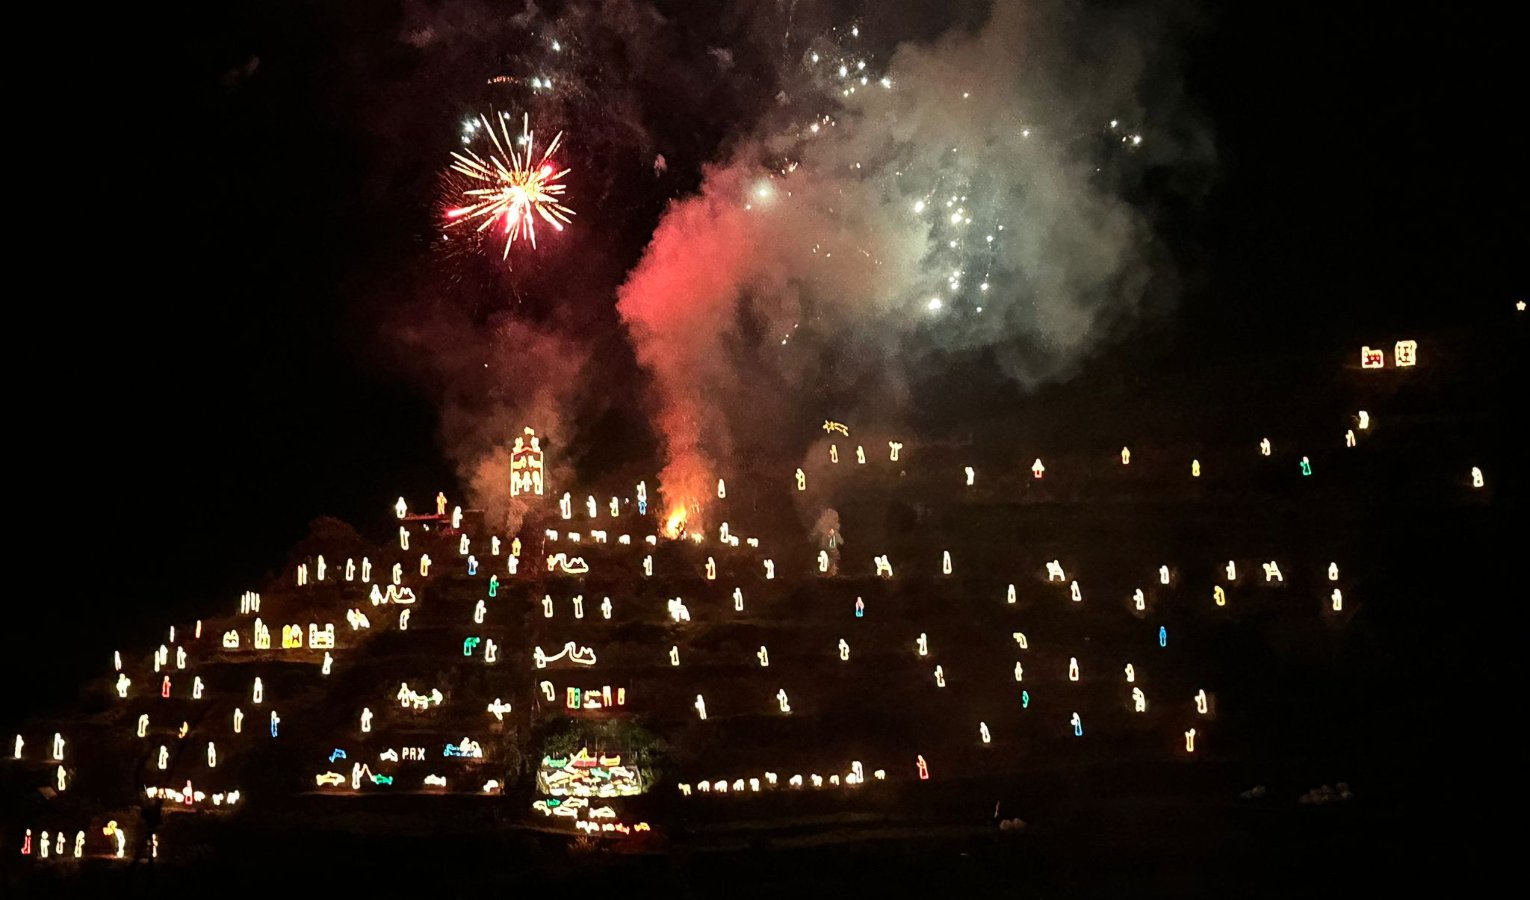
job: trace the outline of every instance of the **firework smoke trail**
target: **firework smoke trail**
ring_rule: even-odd
[[[529,114],[523,116],[523,129],[519,140],[513,143],[506,127],[507,114],[500,114],[498,132],[488,118],[481,116],[469,129],[470,135],[482,130],[492,142],[495,152],[486,159],[469,148],[464,152],[452,151],[454,161],[450,169],[466,179],[468,186],[461,190],[464,205],[448,209],[445,213],[448,225],[482,219],[476,230],[482,232],[501,220],[506,237],[502,257],[506,259],[513,243],[523,235],[535,250],[536,244],[535,224],[537,216],[560,232],[575,213],[560,201],[568,187],[561,180],[572,171],[568,168],[558,169],[551,159],[561,143],[563,133],[559,131],[534,165],[535,151],[534,136],[529,127]],[[524,149],[516,150],[516,142]]]

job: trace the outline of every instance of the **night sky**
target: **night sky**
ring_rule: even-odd
[[[13,513],[23,553],[12,555],[11,616],[0,637],[7,685],[26,685],[29,696],[0,710],[0,726],[73,696],[78,683],[103,671],[115,646],[147,646],[164,621],[231,605],[240,590],[274,572],[314,517],[331,515],[381,534],[393,497],[461,493],[439,438],[440,379],[404,336],[422,311],[447,307],[468,323],[505,310],[600,347],[608,394],[596,434],[623,449],[583,461],[590,469],[652,455],[655,442],[635,395],[642,383],[615,312],[615,288],[638,259],[667,201],[696,189],[702,164],[722,154],[739,122],[752,120],[770,101],[767,81],[743,64],[727,91],[696,83],[642,92],[643,112],[671,174],[656,180],[648,148],[622,147],[608,134],[585,178],[577,228],[511,277],[434,251],[435,179],[464,112],[487,100],[481,80],[496,60],[471,44],[457,66],[431,62],[398,38],[410,11],[394,1],[211,3],[189,13],[132,9],[128,21],[64,21],[28,36],[44,43],[48,65],[13,85],[12,160],[17,191],[11,343]],[[1138,189],[1172,251],[1181,282],[1171,307],[1095,349],[1144,383],[1246,358],[1306,361],[1379,335],[1487,320],[1525,292],[1526,199],[1522,48],[1509,26],[1450,9],[1335,11],[1325,4],[1166,4],[1161,11],[1183,70],[1185,107],[1209,126],[1214,156],[1194,169],[1146,172]],[[748,28],[702,3],[659,2],[673,20],[673,66],[683,69]],[[891,34],[933,33],[982,4],[930,4],[839,5]],[[951,401],[977,415],[983,389]]]

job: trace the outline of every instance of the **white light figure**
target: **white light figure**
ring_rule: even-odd
[[[554,687],[550,681],[544,681],[539,682],[539,687],[542,691],[545,699],[552,702],[555,698]]]
[[[783,688],[777,690],[776,699],[781,713],[791,713],[791,709],[787,692]]]
[[[369,733],[371,730],[371,725],[374,715],[368,707],[364,707],[360,717],[360,728],[363,733]]]
[[[1133,598],[1134,608],[1139,611],[1145,610],[1145,596],[1142,590],[1139,588],[1134,591]]]
[[[202,699],[204,690],[204,684],[199,676],[194,676],[192,694],[192,699]]]
[[[402,563],[397,562],[392,566],[391,573],[391,579],[393,584],[397,586],[402,584]]]
[[[1203,715],[1207,714],[1209,709],[1207,696],[1203,688],[1197,692],[1194,698],[1196,706],[1197,712]]]
[[[971,466],[965,466],[964,470],[966,481],[966,486],[973,486],[975,481],[975,469]]]
[[[460,557],[469,555],[470,541],[468,535],[462,534],[459,539],[458,545]]]
[[[553,615],[553,603],[550,595],[545,595],[541,602],[545,618],[551,618]]]
[[[608,596],[603,598],[601,605],[602,618],[609,620],[611,618],[612,608],[612,604],[610,599]]]
[[[1263,564],[1263,568],[1266,582],[1276,581],[1283,582],[1283,576],[1276,562],[1272,560]]]
[[[837,448],[837,444],[831,444],[830,451],[831,462],[837,464],[839,460]]]
[[[40,858],[45,859],[49,857],[50,851],[50,833],[47,831],[42,831],[40,845]]]
[[[890,461],[899,461],[899,453],[904,445],[900,442],[889,441],[890,457]]]
[[[1352,448],[1356,446],[1356,440],[1354,431],[1352,429],[1346,431],[1345,438],[1345,443],[1347,448]]]
[[[473,620],[475,624],[483,624],[486,612],[486,604],[483,599],[479,599],[475,605],[473,615]]]
[[[805,491],[806,485],[806,477],[805,473],[801,468],[797,468],[795,472],[796,489],[799,491]]]
[[[717,572],[717,568],[714,558],[709,556],[706,561],[705,568],[705,576],[707,580],[715,580]]]
[[[488,639],[485,644],[484,659],[487,664],[492,664],[497,662],[497,646],[492,639]]]
[[[1262,438],[1260,442],[1260,454],[1266,457],[1270,456],[1272,447],[1268,438]]]
[[[1082,722],[1079,713],[1073,711],[1070,722],[1073,728],[1075,736],[1082,736],[1083,730]]]
[[[321,675],[327,676],[332,672],[333,659],[330,653],[326,651],[322,662],[321,671]]]
[[[762,644],[756,654],[756,655],[761,667],[769,667],[769,658],[768,649]]]
[[[653,572],[653,563],[652,556],[645,556],[643,563],[643,571],[645,576],[652,576]]]
[[[608,543],[608,532],[605,530],[594,530],[592,528],[590,534],[593,540],[597,543]]]
[[[582,595],[577,595],[572,598],[572,602],[574,607],[575,619],[583,619],[583,601],[584,599]]]
[[[18,733],[15,737],[13,755],[13,759],[21,759],[23,754],[23,749],[25,742],[23,737]]]
[[[429,555],[427,553],[421,555],[419,563],[419,572],[421,576],[428,576],[431,562]]]
[[[863,446],[858,444],[856,451],[857,463],[861,465],[866,464],[866,458]]]
[[[1417,342],[1412,340],[1402,340],[1396,342],[1394,346],[1394,364],[1398,367],[1413,367],[1416,363]]]
[[[157,765],[160,770],[166,770],[168,767],[168,750],[165,745],[161,745],[158,752],[157,761]]]
[[[673,621],[677,623],[692,621],[688,609],[681,598],[675,597],[668,601],[668,611]]]
[[[893,570],[887,555],[883,555],[874,557],[875,569],[876,576],[889,578],[893,578]]]
[[[588,518],[598,518],[598,506],[593,495],[587,495],[587,501],[586,505]]]
[[[1075,580],[1070,583],[1070,597],[1073,602],[1081,602],[1081,590],[1078,582]]]
[[[334,625],[328,622],[322,630],[315,623],[309,623],[309,649],[328,649],[334,647]]]
[[[61,761],[64,759],[65,747],[66,742],[61,733],[56,732],[53,738],[51,759],[54,761]]]
[[[1213,590],[1214,601],[1217,606],[1221,607],[1226,605],[1227,600],[1225,592],[1221,586],[1217,584]]]
[[[120,672],[122,668],[122,664],[120,651],[114,651],[114,670]]]
[[[1028,649],[1028,642],[1025,634],[1021,632],[1012,632],[1012,637],[1015,641],[1019,649]]]
[[[83,830],[77,832],[73,846],[73,855],[76,859],[81,858],[83,854],[84,840],[85,835]]]
[[[1128,447],[1123,446],[1120,455],[1122,465],[1129,465],[1131,455]]]
[[[326,573],[326,564],[323,555],[321,554],[317,557],[316,566],[316,581],[323,581]]]
[[[1339,578],[1339,569],[1336,562],[1330,562],[1330,563],[1327,569],[1327,576],[1329,581],[1337,581]]]
[[[400,496],[394,506],[394,510],[398,519],[404,519],[407,513],[407,505],[403,497]]]
[[[1135,712],[1141,713],[1146,712],[1146,702],[1145,695],[1139,687],[1133,687],[1132,691],[1133,707]]]
[[[405,632],[408,628],[411,612],[411,610],[406,609],[400,612],[398,623],[398,629]]]
[[[979,732],[982,741],[985,745],[991,743],[991,735],[988,727],[985,722],[980,722]]]
[[[1161,565],[1159,569],[1159,580],[1162,585],[1166,585],[1170,584],[1170,572],[1169,567],[1165,565]]]
[[[1331,608],[1333,612],[1342,612],[1343,599],[1341,590],[1338,588],[1333,588],[1331,595]]]
[[[56,768],[56,789],[60,792],[67,790],[67,775],[64,766],[60,765]],[[62,833],[60,833],[60,840],[62,840]]]
[[[926,633],[921,632],[916,642],[916,651],[918,656],[923,657],[928,654],[928,641]]]
[[[131,682],[124,673],[119,673],[116,683],[116,688],[119,698],[126,698]]]
[[[1068,674],[1069,680],[1075,682],[1079,681],[1080,676],[1079,667],[1076,657],[1070,657],[1068,669]]]
[[[1196,729],[1192,727],[1184,733],[1185,737],[1185,748],[1187,752],[1194,752],[1195,746]]]
[[[253,681],[252,692],[252,703],[258,705],[263,702],[263,683],[260,677],[256,676]]]
[[[212,742],[208,742],[206,749],[207,764],[210,769],[216,767],[217,759],[215,744]]]
[[[1371,348],[1363,345],[1361,349],[1361,361],[1362,369],[1375,369],[1384,368],[1384,364],[1385,357],[1384,350]]]
[[[363,556],[361,571],[361,579],[363,583],[367,583],[370,581],[371,569],[372,567],[368,557]]]
[[[503,721],[505,713],[512,711],[511,704],[503,703],[497,696],[494,701],[487,706],[487,711],[494,715],[497,721]]]
[[[1039,480],[1044,477],[1045,468],[1041,460],[1038,457],[1034,462],[1031,470],[1034,478]]]
[[[513,555],[507,558],[507,570],[509,575],[515,575],[518,571],[518,557]]]
[[[497,536],[491,536],[490,547],[491,545],[491,555],[496,556],[500,555],[501,545],[501,539]]]
[[[842,638],[838,642],[838,649],[840,661],[848,661],[850,650],[848,643]]]
[[[1194,459],[1192,463],[1191,471],[1192,477],[1199,477],[1201,473],[1201,467],[1198,459]]]
[[[1230,582],[1236,581],[1237,575],[1237,571],[1235,563],[1233,560],[1229,560],[1226,564],[1225,568],[1226,580]]]
[[[706,709],[706,705],[702,694],[697,694],[693,705],[698,714],[700,720],[706,720],[707,716]]]
[[[948,575],[952,574],[952,563],[949,551],[943,551],[942,562],[942,570],[943,574]]]
[[[1062,567],[1059,561],[1055,559],[1046,564],[1047,574],[1047,580],[1050,582],[1063,582],[1067,580]]]
[[[233,731],[237,734],[242,732],[242,723],[244,716],[242,712],[239,708],[235,708],[233,715]]]
[[[620,512],[620,506],[618,498],[614,496],[610,498],[609,504],[610,514],[613,518],[619,516]]]
[[[765,576],[766,580],[774,580],[775,566],[773,560],[767,559],[763,561],[765,571]]]
[[[1008,604],[1014,605],[1017,601],[1017,594],[1015,585],[1011,583],[1007,587],[1006,599]]]
[[[168,664],[168,649],[162,644],[154,655],[154,671],[157,673],[161,671],[161,667]]]
[[[669,658],[671,665],[676,667],[680,665],[679,658],[679,654],[677,646],[672,645],[669,651]]]
[[[826,550],[819,550],[817,558],[818,571],[821,573],[827,573],[829,568],[829,557]]]
[[[306,585],[308,580],[308,567],[306,563],[299,565],[297,572],[297,585],[302,586]]]
[[[1485,482],[1481,468],[1473,466],[1471,470],[1472,487],[1477,488],[1481,488],[1485,486]]]
[[[1133,664],[1127,663],[1124,670],[1125,674],[1125,679],[1127,683],[1133,683],[1135,680],[1135,670]]]

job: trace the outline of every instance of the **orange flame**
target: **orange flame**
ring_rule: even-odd
[[[687,519],[686,508],[682,505],[674,508],[666,519],[663,530],[665,537],[669,539],[678,539],[684,531]]]

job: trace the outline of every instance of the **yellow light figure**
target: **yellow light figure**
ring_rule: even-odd
[[[1127,663],[1124,670],[1125,674],[1125,679],[1127,683],[1133,683],[1135,680],[1135,674],[1134,665],[1130,663]]]
[[[938,687],[943,688],[946,686],[945,679],[945,674],[941,665],[937,665],[934,670],[934,676]]]
[[[1331,608],[1333,612],[1338,612],[1342,611],[1343,599],[1340,588],[1333,588],[1331,595]]]
[[[419,574],[423,577],[429,575],[429,571],[431,560],[428,554],[422,554],[419,561]]]
[[[1263,568],[1265,576],[1266,582],[1276,581],[1283,583],[1283,576],[1277,562],[1273,560],[1263,564]]]
[[[1194,697],[1198,714],[1204,715],[1209,712],[1209,701],[1204,689],[1200,689]]]
[[[1185,732],[1185,748],[1187,752],[1194,752],[1195,746],[1196,729],[1193,727]]]
[[[1194,459],[1192,463],[1191,471],[1192,477],[1199,477],[1201,473],[1201,467],[1198,459]]]
[[[1138,713],[1145,713],[1147,707],[1145,695],[1139,687],[1133,687],[1132,692],[1134,711]]]
[[[856,451],[857,464],[864,465],[866,464],[866,458],[863,445],[858,445]]]
[[[839,459],[837,448],[837,444],[830,444],[830,452],[831,462],[837,464]]]
[[[1131,456],[1130,451],[1128,447],[1123,446],[1121,450],[1121,461],[1122,465],[1129,465]]]
[[[876,569],[875,576],[889,578],[893,578],[893,570],[887,555],[873,557]]]
[[[1217,584],[1214,588],[1213,592],[1215,604],[1220,607],[1222,607],[1226,605],[1227,600],[1225,592],[1221,586]]]
[[[252,703],[258,705],[263,702],[263,683],[260,677],[256,676],[253,680],[252,691]]]
[[[1015,641],[1019,649],[1028,649],[1028,642],[1025,634],[1021,632],[1012,632],[1012,637]]]
[[[1079,666],[1076,657],[1070,657],[1068,669],[1068,674],[1069,680],[1075,682],[1079,681],[1080,675]]]
[[[762,644],[756,653],[756,655],[761,667],[769,667],[769,658],[768,649]]]
[[[799,491],[805,491],[806,487],[806,476],[804,471],[800,467],[795,470],[794,474],[796,485],[796,489]]]
[[[1268,438],[1262,438],[1260,442],[1260,452],[1262,456],[1269,457],[1271,454],[1272,446]]]
[[[840,661],[848,661],[850,650],[848,643],[842,638],[838,642],[838,649]]]

